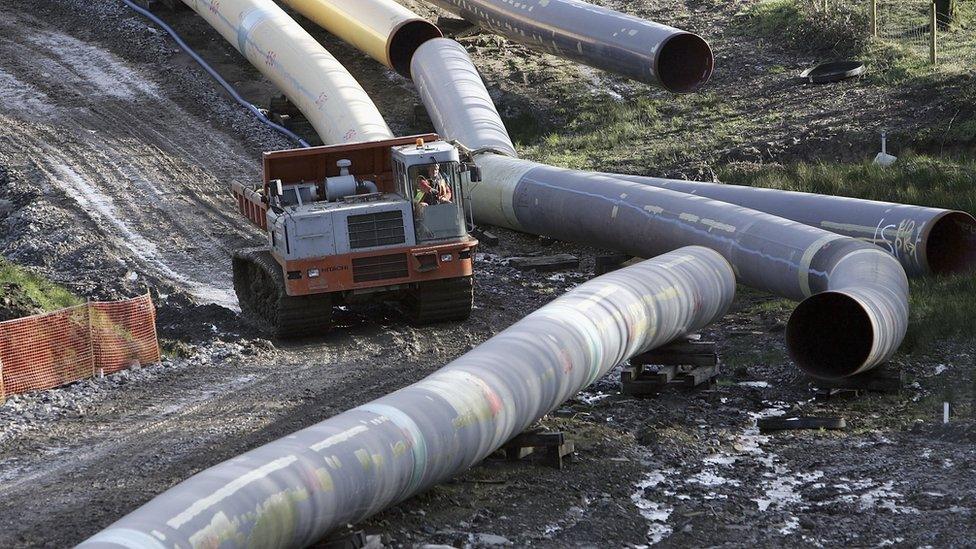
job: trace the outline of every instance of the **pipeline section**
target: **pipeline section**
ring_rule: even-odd
[[[888,251],[898,259],[910,277],[918,277],[973,271],[976,267],[976,221],[971,214],[960,211],[826,195],[724,184],[667,179],[634,175],[602,174],[607,176],[705,197],[761,211],[874,244]]]
[[[487,153],[476,156],[484,181],[466,187],[477,220],[512,229],[612,249],[641,257],[651,257],[685,245],[700,245],[719,251],[732,264],[741,283],[802,302],[791,317],[787,330],[787,344],[797,365],[810,374],[827,378],[842,377],[865,371],[888,359],[902,342],[908,323],[908,287],[905,272],[892,256],[867,243],[740,206],[598,174],[556,168],[508,156]],[[450,138],[454,128],[463,128],[475,148],[507,138],[500,119],[493,120],[486,109],[471,110],[465,106],[491,104],[485,85],[468,80],[464,86],[451,86],[451,76],[458,67],[472,63],[461,45],[446,39],[430,40],[419,48],[412,63],[412,76],[438,132]]]
[[[196,62],[220,85],[226,90],[236,102],[247,109],[262,123],[297,143],[302,147],[309,147],[310,145],[300,137],[286,128],[270,120],[256,107],[241,96],[236,89],[232,86],[190,47],[179,35],[174,29],[150,12],[136,4],[131,0],[122,0],[128,7],[150,20],[163,29],[180,47],[186,53]]]
[[[249,62],[278,87],[306,117],[326,144],[336,144],[389,139],[394,136],[373,102],[359,84],[338,61],[271,0],[182,0],[247,58]]]
[[[80,545],[84,548],[263,547],[305,547],[319,540],[333,528],[358,521],[473,466],[531,424],[626,359],[705,326],[723,316],[733,298],[736,279],[728,263],[715,251],[691,246],[591,280],[536,311],[423,380],[384,397],[331,418],[208,469],[174,487]]]
[[[691,93],[702,87],[710,78],[714,63],[713,55],[707,42],[697,35],[602,7],[574,0],[428,0],[434,4],[458,14],[467,21],[526,46],[647,83],[658,85],[674,93]]]
[[[372,2],[360,0],[283,0],[284,3],[361,51],[405,77],[409,78],[410,61],[416,48],[425,41],[443,36],[438,27],[391,0],[384,2]]]

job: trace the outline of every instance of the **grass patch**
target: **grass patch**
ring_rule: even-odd
[[[943,158],[906,152],[900,156],[896,164],[888,168],[883,168],[872,163],[842,164],[824,162],[783,165],[730,164],[719,169],[718,173],[722,181],[743,185],[905,203],[960,210],[976,214],[976,160]]]
[[[0,259],[0,299],[8,300],[13,304],[18,304],[22,307],[30,307],[40,312],[46,312],[81,304],[86,301],[71,293],[68,289],[47,280],[5,260]]]
[[[881,168],[868,162],[858,164],[804,163],[760,166],[748,164],[734,164],[720,169],[720,178],[728,183],[913,204],[976,212],[976,161],[906,154],[891,168]],[[909,331],[903,350],[907,352],[923,351],[940,339],[956,336],[976,337],[976,276],[969,275],[911,280],[911,313]]]
[[[768,116],[746,116],[733,110],[732,99],[709,93],[675,96],[661,94],[643,95],[625,99],[608,94],[584,93],[568,89],[565,103],[558,108],[554,118],[565,121],[536,139],[518,140],[521,131],[514,134],[525,157],[537,161],[569,168],[611,170],[618,166],[627,166],[628,170],[639,170],[695,159],[700,151],[718,150],[742,143],[743,137],[758,125],[772,122]]]
[[[749,6],[742,14],[742,29],[746,34],[774,40],[789,48],[811,53],[847,54],[861,51],[868,40],[869,19],[865,8],[858,4],[832,3],[826,12],[822,10],[820,2],[792,0],[766,0]]]
[[[976,58],[976,40],[973,35],[976,24],[976,1],[959,2],[954,23],[938,30],[940,61],[936,66],[929,64],[928,33],[929,24],[927,6],[924,2],[906,4],[895,9],[882,5],[879,20],[881,39],[870,37],[870,21],[867,2],[829,2],[826,11],[819,0],[765,0],[749,6],[741,15],[740,29],[744,34],[764,38],[785,48],[823,57],[858,57],[870,68],[864,77],[877,84],[900,84],[917,78],[938,80],[948,74],[963,74],[972,72],[972,59]]]

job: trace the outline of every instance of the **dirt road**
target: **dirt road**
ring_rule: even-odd
[[[477,262],[476,309],[469,323],[417,329],[403,323],[395,311],[380,307],[340,313],[338,329],[327,337],[289,345],[263,341],[237,320],[229,280],[229,251],[260,238],[237,218],[226,191],[231,182],[257,179],[260,151],[289,146],[226,99],[168,40],[115,2],[0,2],[0,196],[15,206],[0,226],[0,252],[91,297],[130,295],[148,288],[158,299],[163,335],[186,343],[161,365],[11,401],[0,407],[0,546],[64,546],[84,539],[175,483],[212,464],[416,381],[589,276],[596,251],[499,230],[501,245],[482,249]],[[725,365],[722,383],[705,390],[640,401],[620,394],[614,373],[542,422],[566,432],[580,451],[563,473],[535,464],[486,463],[361,525],[394,547],[428,543],[535,546],[748,545],[967,545],[976,533],[972,516],[976,503],[972,423],[960,420],[950,430],[934,423],[938,383],[976,355],[970,341],[901,364],[917,384],[899,395],[817,404],[783,352],[781,328],[788,310],[755,293],[743,292],[732,315],[703,335],[718,342]],[[412,118],[413,93],[408,83],[331,40],[326,43],[374,93],[399,134],[428,129]],[[254,102],[264,101],[274,92],[232,49],[185,11],[166,17]],[[765,436],[755,430],[756,417],[798,413],[846,416],[853,429],[841,434],[811,432]],[[503,264],[508,255],[571,252],[584,258],[580,272],[550,274],[522,273]]]

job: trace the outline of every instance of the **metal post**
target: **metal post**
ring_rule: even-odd
[[[938,61],[937,46],[937,6],[933,1],[930,7],[930,63],[935,65]]]
[[[878,0],[870,0],[870,27],[871,33],[873,38],[878,38]]]

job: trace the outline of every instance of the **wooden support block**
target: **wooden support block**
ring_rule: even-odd
[[[517,447],[513,446],[511,447],[505,447],[504,450],[506,458],[510,461],[518,461],[534,453],[534,447]]]
[[[685,388],[692,388],[715,379],[719,373],[719,369],[717,365],[697,367],[688,372],[681,374],[680,379]]]
[[[690,341],[686,340],[675,342],[659,348],[638,355],[630,359],[630,364],[665,364],[703,366],[715,366],[718,361],[714,342]]]
[[[508,460],[517,461],[532,454],[537,450],[544,449],[544,455],[546,464],[559,469],[563,468],[563,459],[575,451],[574,443],[566,441],[562,432],[546,432],[538,430],[533,430],[518,435],[502,446]]]
[[[520,270],[534,270],[540,272],[551,272],[570,269],[577,269],[579,266],[579,259],[575,256],[568,254],[557,254],[549,256],[519,257],[513,257],[508,259],[509,265]]]
[[[887,393],[899,393],[905,385],[905,377],[903,372],[899,369],[890,365],[881,365],[865,373],[840,379],[827,380],[816,378],[811,378],[811,385],[827,393],[823,397],[829,397],[833,390],[860,391]]]
[[[662,384],[666,384],[672,381],[678,373],[678,368],[675,366],[660,366],[655,373],[646,372],[645,375],[647,380],[656,382]]]
[[[846,428],[846,422],[844,418],[830,417],[808,417],[786,418],[777,417],[775,418],[766,418],[757,420],[757,426],[761,432],[767,432],[785,430],[814,429],[842,430]]]
[[[621,390],[624,394],[635,396],[645,396],[656,395],[660,393],[666,385],[652,380],[640,379],[622,383]]]

